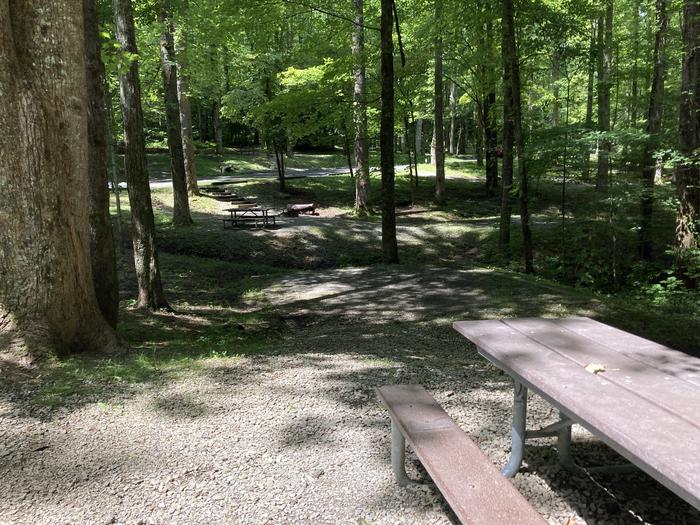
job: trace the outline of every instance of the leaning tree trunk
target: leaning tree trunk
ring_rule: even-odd
[[[646,129],[648,136],[648,141],[644,149],[642,164],[642,176],[643,192],[641,202],[641,224],[640,233],[641,255],[644,260],[651,260],[652,254],[653,239],[651,226],[652,222],[654,195],[654,186],[657,160],[654,155],[658,147],[663,115],[663,108],[665,69],[665,41],[668,24],[667,7],[667,0],[656,0],[656,30],[654,54],[654,68],[649,103],[649,108]]]
[[[445,199],[445,158],[444,135],[444,103],[443,70],[442,62],[443,56],[443,46],[440,22],[442,18],[442,0],[435,0],[435,23],[434,28],[435,32],[434,43],[435,61],[434,70],[434,158],[436,174],[435,201],[439,204],[443,203]]]
[[[0,122],[0,275],[0,353],[30,360],[56,352],[98,351],[117,347],[116,336],[102,315],[95,295],[90,256],[88,157],[88,102],[82,4],[78,2],[43,2],[26,0],[22,2],[0,2]]]
[[[355,211],[361,214],[369,213],[369,201],[368,194],[370,178],[369,173],[369,154],[366,93],[366,71],[364,51],[364,0],[353,0],[354,12],[354,22],[352,34],[352,52],[354,63],[353,118],[355,136],[354,140],[355,172]]]
[[[108,146],[107,139],[109,135],[107,127],[105,72],[104,65],[101,59],[101,47],[97,11],[95,0],[83,0],[85,53],[88,105],[88,159],[90,243],[93,280],[97,299],[102,314],[112,327],[116,327],[118,319],[119,295],[116,256],[109,206]]]
[[[684,53],[682,71],[679,135],[679,150],[685,156],[696,154],[700,144],[700,0],[685,0],[683,7],[683,33]],[[677,213],[676,230],[677,245],[682,251],[700,247],[700,168],[696,157],[695,162],[687,160],[679,164],[676,169],[676,177],[679,205]]]
[[[177,81],[177,92],[179,104],[182,141],[183,146],[184,162],[188,193],[192,196],[199,195],[199,191],[196,171],[195,156],[195,150],[193,136],[192,114],[191,105],[189,94],[188,53],[188,37],[187,28],[183,26],[178,40],[177,61],[178,72]]]
[[[382,181],[382,241],[383,259],[386,264],[399,263],[396,230],[395,195],[394,138],[394,92],[393,37],[393,0],[381,0],[381,29],[380,33],[381,61],[381,107],[380,130],[380,145]]]
[[[159,21],[161,25],[160,44],[161,69],[163,82],[168,146],[170,158],[174,200],[173,211],[173,224],[177,226],[186,226],[192,224],[189,205],[180,117],[180,111],[177,87],[177,69],[174,48],[174,28],[171,14],[163,12],[159,16]]]
[[[510,71],[510,82],[504,83],[504,90],[510,90],[513,133],[513,140],[517,153],[518,160],[520,217],[523,239],[523,250],[526,274],[534,272],[532,237],[530,221],[526,150],[522,122],[521,99],[521,87],[519,69],[519,60],[516,42],[514,18],[514,11],[513,0],[503,0],[503,42],[504,64]]]
[[[138,62],[134,59],[120,76],[120,100],[124,132],[125,153],[124,162],[131,213],[132,239],[136,274],[138,285],[138,307],[156,310],[169,308],[163,292],[159,267],[154,220],[148,173],[146,162]],[[131,0],[113,0],[116,39],[120,42],[122,52],[133,57],[138,56]]]
[[[613,0],[606,0],[605,15],[599,16],[598,57],[598,131],[607,135],[610,129],[610,111],[611,107],[610,92],[611,88],[612,48]],[[611,142],[608,136],[600,140],[597,165],[596,188],[602,191],[607,191],[610,180],[610,163],[609,158],[611,150]]]

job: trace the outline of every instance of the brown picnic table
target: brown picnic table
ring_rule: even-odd
[[[530,318],[455,322],[452,327],[476,345],[479,353],[511,376],[514,382],[514,400],[511,459],[502,474],[513,477],[521,465],[525,440],[532,437],[557,436],[560,459],[565,466],[576,469],[569,452],[572,424],[580,424],[625,458],[694,506],[700,509],[700,359],[584,317],[541,319]],[[526,431],[527,400],[528,390],[532,390],[560,411],[561,420],[540,430]]]
[[[230,213],[230,217],[222,219],[225,228],[228,223],[233,227],[242,224],[249,224],[260,225],[267,228],[271,223],[275,225],[278,214],[274,212],[271,208],[266,208],[253,205],[239,205],[225,210]]]

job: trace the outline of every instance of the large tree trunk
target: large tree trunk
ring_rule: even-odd
[[[441,32],[442,8],[442,0],[435,0],[434,45],[435,60],[434,67],[434,158],[436,175],[435,196],[435,201],[439,204],[443,203],[445,199],[445,158],[444,135],[444,102],[443,69],[442,63],[443,57],[443,44]]]
[[[83,0],[85,52],[88,105],[88,158],[90,243],[93,280],[97,299],[102,314],[112,327],[116,327],[118,319],[119,295],[115,246],[109,210],[108,161],[108,133],[106,117],[106,93],[104,64],[101,59],[101,47],[97,11],[95,0]]]
[[[667,0],[656,0],[656,30],[654,54],[654,69],[650,95],[648,116],[646,126],[646,132],[649,137],[644,149],[642,174],[643,192],[641,202],[641,213],[642,217],[640,233],[641,249],[641,255],[644,260],[651,260],[653,240],[651,225],[652,219],[654,196],[653,190],[654,186],[657,160],[654,154],[658,147],[663,115],[663,106],[665,71],[665,41],[668,24],[667,7]]]
[[[593,110],[593,103],[594,85],[596,66],[596,24],[594,18],[591,22],[591,36],[589,50],[587,78],[587,94],[586,105],[585,126],[586,130],[593,131],[593,126],[592,118]],[[583,154],[582,163],[582,176],[584,180],[588,180],[590,168],[590,148],[586,146]]]
[[[613,0],[606,0],[604,16],[600,14],[598,25],[598,131],[607,134],[610,130],[610,113],[611,105],[610,94],[611,86],[612,48]],[[610,164],[609,159],[611,148],[611,140],[606,136],[600,140],[598,155],[596,182],[596,189],[607,192],[610,176]]]
[[[450,154],[455,155],[457,154],[458,125],[457,114],[457,88],[455,82],[451,80],[450,89],[450,121],[449,144],[449,150]]]
[[[683,6],[683,35],[684,53],[682,71],[679,135],[679,148],[681,153],[688,156],[695,154],[700,146],[700,0],[685,0]],[[700,244],[700,167],[696,162],[688,161],[680,163],[676,169],[676,177],[679,205],[677,214],[676,233],[678,247],[682,250],[697,248]]]
[[[173,211],[173,223],[177,226],[184,226],[192,224],[189,205],[180,117],[177,86],[177,70],[174,46],[174,28],[171,14],[163,12],[159,16],[159,21],[161,25],[160,46],[161,67],[163,83],[167,133],[170,158],[174,200]]]
[[[195,158],[195,150],[193,136],[192,114],[191,105],[189,94],[188,51],[188,33],[187,29],[183,24],[178,40],[178,49],[176,54],[178,67],[177,90],[179,105],[181,130],[184,159],[184,163],[187,185],[189,195],[199,195]]]
[[[423,119],[416,119],[415,124],[415,144],[416,160],[416,164],[424,162],[423,135]]]
[[[10,357],[30,360],[56,352],[98,351],[116,348],[116,336],[101,314],[95,294],[90,257],[87,102],[83,7],[80,2],[43,2],[26,0],[21,2],[0,2],[0,129],[0,299],[0,351]]]
[[[518,52],[516,43],[513,0],[503,0],[503,43],[502,47],[504,60],[504,67],[510,70],[509,82],[504,81],[504,90],[510,91],[511,103],[510,107],[511,115],[510,121],[513,127],[513,141],[517,150],[519,182],[519,195],[520,215],[523,238],[523,245],[525,272],[530,273],[534,272],[532,237],[530,223],[527,164],[524,135],[522,124],[521,97],[521,89]]]
[[[393,37],[393,0],[381,0],[381,106],[380,143],[382,182],[382,241],[383,259],[386,264],[399,263],[396,231],[395,196],[394,135],[394,92]]]
[[[366,93],[366,72],[364,50],[364,0],[353,0],[354,12],[354,23],[352,35],[352,53],[354,61],[354,75],[355,79],[353,93],[353,119],[355,134],[354,142],[355,170],[356,175],[355,180],[355,208],[357,213],[366,214],[369,210],[368,192],[369,188],[369,154]]]
[[[140,84],[138,73],[138,62],[134,59],[120,76],[120,100],[123,122],[125,149],[124,162],[131,213],[132,237],[136,275],[139,289],[138,298],[138,307],[156,310],[170,308],[163,293],[157,253],[155,228],[145,150]],[[116,39],[120,42],[122,52],[133,57],[138,55],[136,43],[131,0],[113,0]]]

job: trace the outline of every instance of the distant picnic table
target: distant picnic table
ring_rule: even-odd
[[[628,460],[700,510],[700,359],[584,317],[560,319],[512,319],[454,322],[454,328],[475,344],[482,355],[511,376],[514,382],[514,401],[511,460],[502,472],[507,476],[514,476],[522,463],[525,438],[557,436],[561,462],[568,467],[575,467],[570,454],[571,424],[580,424]],[[526,431],[527,399],[528,390],[534,391],[560,411],[561,420],[540,430]]]
[[[251,224],[267,227],[271,224],[275,226],[277,215],[272,209],[251,205],[240,205],[224,210],[230,213],[230,217],[222,219],[225,228],[228,223],[232,226],[238,226],[244,224]]]

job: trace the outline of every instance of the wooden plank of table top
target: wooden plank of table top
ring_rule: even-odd
[[[504,319],[504,323],[582,367],[592,364],[602,364],[607,369],[602,373],[610,381],[678,416],[683,418],[700,431],[700,387],[683,380],[677,380],[674,376],[616,350],[616,343],[619,339],[618,334],[623,332],[615,330],[611,333],[606,345],[568,329],[565,324],[557,323],[547,319]]]
[[[700,359],[672,349],[660,344],[585,317],[571,317],[550,320],[558,325],[566,328],[601,344],[608,346],[614,341],[614,349],[619,352],[659,369],[665,373],[700,386]]]
[[[391,385],[378,388],[377,393],[392,414],[392,418],[399,426],[406,439],[455,513],[463,523],[484,525],[505,524],[533,525],[547,523],[508,480],[504,477],[479,448],[459,427],[435,401],[433,397],[420,385]]]
[[[700,434],[696,426],[668,411],[609,380],[606,374],[591,374],[582,367],[501,321],[454,322],[454,328],[474,343],[482,354],[514,377],[519,379],[558,408],[591,431],[618,452],[696,507],[700,509]]]

